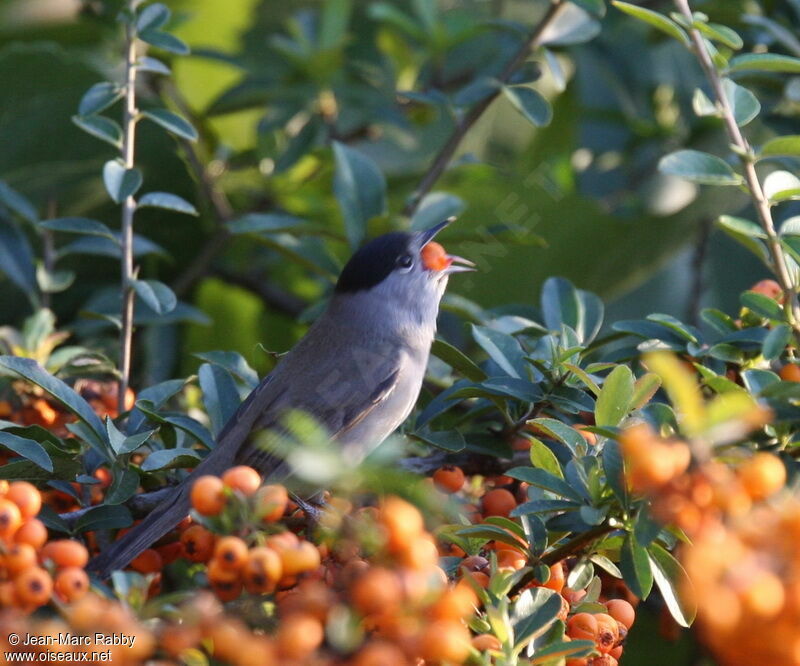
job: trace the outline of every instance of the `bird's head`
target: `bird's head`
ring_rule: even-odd
[[[353,255],[344,268],[337,283],[334,297],[338,300],[347,300],[371,309],[392,311],[388,318],[401,320],[405,318],[424,324],[434,325],[439,303],[452,273],[475,270],[472,262],[455,255],[447,254],[442,246],[433,240],[438,233],[456,218],[449,218],[429,229],[415,232],[393,232],[378,237],[364,245]]]

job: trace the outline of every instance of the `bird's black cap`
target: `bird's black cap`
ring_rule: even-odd
[[[407,253],[411,250],[412,233],[404,232],[392,232],[380,236],[367,243],[354,253],[345,266],[337,282],[335,292],[340,293],[355,292],[372,288],[382,282],[396,267],[398,258]]]

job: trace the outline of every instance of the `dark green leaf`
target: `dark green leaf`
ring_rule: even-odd
[[[800,156],[800,135],[790,135],[788,136],[778,136],[766,142],[762,147],[760,153],[760,157],[773,157],[784,156],[795,157]]]
[[[465,209],[465,204],[462,199],[454,195],[442,192],[431,192],[423,198],[412,217],[410,225],[411,230],[422,230],[427,229],[440,222],[451,217],[459,215]]]
[[[436,338],[433,343],[431,349],[431,353],[446,363],[452,368],[462,374],[467,378],[474,382],[479,382],[486,379],[486,375],[471,359],[458,349],[440,338]]]
[[[547,490],[559,496],[579,502],[583,502],[583,497],[567,483],[563,479],[553,475],[543,469],[539,469],[530,467],[515,467],[507,472],[507,475],[530,484]]]
[[[85,117],[76,115],[71,118],[73,123],[87,133],[119,149],[122,145],[122,129],[116,122],[103,116],[94,115]]]
[[[181,197],[174,194],[163,192],[151,192],[142,196],[137,203],[137,208],[148,207],[152,207],[170,210],[176,212],[197,216],[199,214],[193,205]]]
[[[727,97],[732,107],[736,121],[739,126],[744,126],[757,117],[761,109],[761,105],[755,95],[749,90],[735,83],[729,79],[723,79],[723,86]]]
[[[139,34],[139,38],[151,45],[166,51],[180,55],[187,55],[190,51],[188,45],[180,39],[169,33],[157,30],[148,30]]]
[[[561,608],[561,596],[550,589],[540,587],[523,590],[515,604],[512,619],[514,623],[514,642],[517,647],[523,646],[536,637],[544,633],[551,624],[556,620]]]
[[[171,75],[171,70],[167,65],[155,58],[146,56],[142,56],[137,61],[136,66],[139,71],[143,71],[166,75]]]
[[[736,31],[722,24],[710,23],[699,21],[694,21],[693,26],[710,39],[721,43],[735,50],[740,50],[743,46],[743,40]]]
[[[773,299],[763,294],[750,291],[745,291],[740,296],[740,301],[743,306],[748,308],[756,314],[762,317],[777,321],[785,321],[785,313],[779,304]]]
[[[710,154],[694,150],[679,150],[662,158],[659,163],[659,170],[663,173],[676,176],[696,183],[713,185],[732,186],[740,185],[743,181],[724,160]]]
[[[172,311],[177,306],[177,299],[173,291],[166,285],[158,281],[150,280],[139,280],[137,279],[132,281],[133,288],[143,301],[157,314],[165,314]]]
[[[559,642],[551,643],[545,646],[537,647],[533,656],[529,661],[531,666],[543,666],[558,662],[559,659],[568,659],[572,658],[577,659],[588,656],[595,651],[596,645],[594,641],[584,640],[572,640],[568,642]]]
[[[196,450],[188,448],[174,448],[172,449],[162,449],[150,453],[141,465],[142,471],[148,472],[165,469],[187,467],[195,467],[201,459]]]
[[[136,20],[136,31],[143,32],[150,30],[157,30],[166,24],[170,20],[171,13],[167,6],[161,3],[156,3],[145,6],[139,13]]]
[[[48,472],[53,472],[53,463],[46,451],[39,442],[12,434],[8,432],[0,431],[0,445],[32,462]]]
[[[574,4],[580,7],[586,11],[600,18],[606,15],[606,8],[604,0],[569,0]]]
[[[81,533],[91,531],[129,527],[133,522],[130,512],[126,507],[119,505],[101,505],[93,508],[79,518],[75,525],[75,533]]]
[[[0,204],[2,204],[25,220],[31,223],[36,223],[39,218],[35,206],[24,196],[12,188],[4,181],[0,180]]]
[[[237,410],[241,402],[236,384],[228,371],[220,366],[206,363],[201,365],[198,371],[198,377],[203,396],[203,401],[211,423],[213,435],[217,436],[224,426]]]
[[[527,422],[542,430],[547,434],[567,446],[573,454],[577,455],[578,451],[585,449],[586,443],[584,439],[579,432],[572,427],[556,419],[541,417]]]
[[[291,230],[305,223],[301,218],[283,214],[265,214],[251,213],[232,221],[227,224],[229,230],[234,234],[257,233],[272,233]]]
[[[792,330],[790,326],[786,324],[779,324],[769,332],[762,345],[762,354],[764,358],[770,361],[778,359],[784,351],[792,339]]]
[[[0,273],[4,274],[29,297],[32,303],[37,304],[37,284],[33,254],[26,235],[13,223],[0,224]]]
[[[665,549],[657,543],[653,543],[649,548],[649,559],[654,577],[656,583],[671,615],[680,626],[689,627],[692,623],[696,614],[696,606],[691,599],[692,595],[686,593],[687,588],[691,588],[691,582],[681,564]]]
[[[136,168],[126,169],[118,160],[110,160],[103,166],[103,178],[106,189],[109,195],[115,203],[120,203],[129,196],[133,196],[142,184],[142,176],[140,171]]]
[[[624,365],[618,365],[609,375],[604,382],[596,403],[595,412],[595,421],[598,426],[618,426],[627,415],[630,409],[634,390],[634,376],[628,367]]]
[[[550,331],[560,331],[563,324],[575,330],[579,329],[581,306],[578,292],[570,282],[562,278],[547,278],[542,287],[541,294],[541,306],[545,324]]]
[[[154,109],[142,112],[143,116],[153,121],[171,133],[187,140],[196,141],[198,137],[197,131],[189,122],[180,116],[172,112],[165,109]]]
[[[629,533],[625,538],[620,554],[620,568],[626,583],[630,588],[634,595],[644,599],[648,596],[653,584],[653,575],[647,550],[639,544]]]
[[[630,15],[649,24],[668,35],[676,39],[684,45],[688,47],[690,43],[688,36],[684,30],[676,23],[666,16],[652,10],[625,2],[617,0],[612,0],[612,4],[617,8]]]
[[[534,467],[542,469],[555,476],[563,479],[563,472],[557,458],[551,449],[539,440],[533,437],[528,437],[531,443],[530,455],[531,463]]]
[[[546,99],[534,89],[523,86],[503,86],[503,92],[518,112],[524,117],[533,125],[537,127],[541,127],[549,124],[552,118],[552,110]]]
[[[778,54],[768,53],[763,54],[745,54],[734,57],[730,62],[728,72],[752,71],[773,72],[800,73],[800,59],[793,57]]]
[[[386,211],[386,182],[382,173],[373,160],[362,153],[342,143],[334,142],[333,148],[336,165],[334,180],[334,192],[339,203],[345,223],[345,229],[349,243],[353,249],[360,244],[366,234],[366,226],[370,219],[384,215]]]
[[[466,445],[463,435],[459,432],[455,430],[448,430],[434,431],[427,428],[422,428],[408,435],[414,438],[441,449],[451,452],[458,452],[463,450]]]
[[[105,503],[109,505],[121,504],[131,498],[136,492],[139,486],[139,475],[133,468],[115,468],[114,473],[114,480],[105,498]]]
[[[472,324],[471,329],[473,338],[499,367],[503,371],[513,377],[522,378],[527,376],[526,368],[527,364],[524,358],[524,353],[519,343],[514,337],[489,328]]]
[[[211,351],[209,352],[197,353],[193,355],[208,362],[224,368],[237,377],[246,383],[249,388],[255,388],[259,382],[258,374],[250,366],[241,354],[236,352],[224,351]]]
[[[123,90],[113,83],[107,82],[102,82],[94,85],[85,93],[80,102],[78,112],[82,116],[87,116],[99,113],[110,106],[122,96]]]
[[[77,217],[68,217],[66,218],[57,218],[44,221],[38,224],[40,227],[54,231],[95,236],[107,238],[117,243],[117,239],[113,232],[104,224],[98,221],[92,219]]]

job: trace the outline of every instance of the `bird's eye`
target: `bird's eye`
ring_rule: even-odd
[[[411,268],[413,264],[413,260],[412,256],[408,254],[404,254],[399,257],[397,261],[398,267],[402,268],[407,269]]]

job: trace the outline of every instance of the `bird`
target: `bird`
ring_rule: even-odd
[[[474,263],[446,252],[433,238],[456,218],[451,217],[423,231],[395,231],[374,238],[355,252],[341,271],[327,307],[309,328],[305,336],[282,358],[271,372],[248,395],[217,436],[216,446],[188,476],[142,521],[103,550],[89,563],[88,569],[103,579],[120,569],[172,529],[190,513],[190,486],[200,475],[219,475],[234,465],[247,465],[256,469],[265,479],[283,479],[290,473],[285,462],[255,443],[259,432],[280,429],[282,416],[292,409],[306,412],[322,425],[347,459],[357,463],[406,421],[419,396],[435,332],[439,306],[451,274],[474,270]]]

